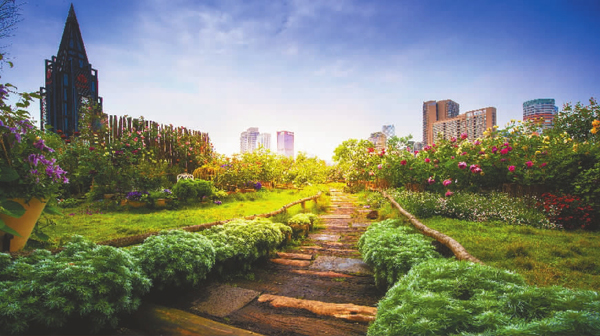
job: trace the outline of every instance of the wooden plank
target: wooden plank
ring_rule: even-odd
[[[377,309],[376,307],[361,306],[350,303],[344,304],[330,303],[312,300],[306,300],[268,294],[263,294],[258,298],[258,302],[267,303],[276,308],[291,308],[307,310],[318,315],[329,316],[352,321],[361,322],[370,322],[374,320],[376,315]]]
[[[248,336],[252,335],[256,336],[261,334],[223,324],[180,310],[147,303],[144,303],[140,308],[133,316],[137,326],[153,335],[192,336],[238,336]]]

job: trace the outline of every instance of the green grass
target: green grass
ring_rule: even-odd
[[[600,232],[551,230],[522,226],[507,225],[500,222],[475,222],[437,217],[420,220],[427,226],[450,236],[459,242],[473,255],[488,265],[514,271],[525,277],[528,283],[539,286],[561,285],[569,288],[588,289],[600,291]]]
[[[138,209],[132,208],[128,209],[120,208],[109,210],[101,210],[100,204],[85,204],[75,208],[62,209],[63,216],[49,215],[44,215],[57,224],[43,227],[43,232],[51,238],[44,246],[48,248],[61,246],[67,242],[72,235],[82,235],[95,242],[168,229],[177,228],[205,223],[271,212],[279,209],[283,206],[299,199],[314,195],[320,190],[326,190],[322,186],[306,187],[302,190],[273,190],[275,191],[231,195],[224,200],[222,205],[216,205],[212,203],[203,203],[174,210],[153,210],[142,208]],[[280,220],[302,211],[301,205],[297,205],[287,210],[287,214],[279,215],[273,218]],[[318,210],[329,200],[323,195],[319,200],[320,204],[316,207],[314,202],[307,202],[307,210]]]

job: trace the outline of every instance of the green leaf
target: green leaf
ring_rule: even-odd
[[[7,215],[11,217],[18,218],[22,216],[25,212],[25,208],[20,204],[14,201],[8,200],[3,200],[0,205],[1,205],[0,212]]]
[[[21,236],[18,232],[6,225],[2,219],[0,217],[0,230],[13,235],[14,236],[16,236],[21,237]]]
[[[0,171],[0,182],[10,182],[15,180],[19,178],[19,176],[16,170],[11,167],[3,167]]]
[[[46,206],[44,209],[44,213],[55,215],[62,215],[62,213],[59,209],[59,208],[52,206]]]

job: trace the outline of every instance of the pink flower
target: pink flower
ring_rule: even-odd
[[[374,172],[373,171],[369,171],[369,174],[370,176],[374,176]]]
[[[451,156],[451,159],[455,159],[455,156]]]
[[[482,169],[478,167],[477,167],[471,171],[475,174],[478,174],[482,172]]]
[[[429,177],[427,181],[430,185],[431,184],[435,183],[435,179],[433,177]]]
[[[539,166],[542,167],[542,168],[546,166],[548,164],[544,162],[545,163],[543,163]]]
[[[458,140],[454,137],[451,137],[450,142],[453,143],[457,141]]]
[[[425,160],[425,163],[430,163],[431,160],[429,158],[425,158],[424,162]]]
[[[445,193],[446,198],[447,197],[449,197],[453,195],[454,193],[449,190]]]
[[[532,161],[528,161],[525,163],[528,168],[531,168],[533,166],[533,162]]]
[[[495,146],[493,146],[492,149],[492,153],[496,154],[495,153],[497,152],[498,148]]]
[[[460,155],[462,156],[467,155],[467,152],[462,152]]]
[[[465,169],[467,167],[467,163],[465,162],[460,162],[459,161],[458,166],[460,169]]]
[[[451,184],[452,182],[452,180],[448,179],[447,179],[443,181],[443,184],[445,187]]]
[[[509,150],[506,148],[504,148],[500,151],[501,155],[505,155],[507,154]]]
[[[502,158],[501,161],[501,162],[505,162],[507,159],[506,158]]]
[[[514,172],[516,168],[513,164],[512,166],[508,166],[508,170],[511,172]]]
[[[462,133],[461,136],[462,141],[463,140],[468,138],[468,137],[467,133]]]
[[[426,151],[430,150],[431,148],[432,147],[428,145],[424,147],[423,150]]]
[[[382,169],[382,165],[380,164],[378,164],[377,168],[380,169]]]
[[[399,163],[402,165],[406,165],[407,163],[407,161],[405,160],[403,160]]]
[[[482,143],[478,140],[477,139],[474,143],[474,145],[479,145]]]
[[[415,150],[414,153],[416,155],[420,152],[417,150]]]

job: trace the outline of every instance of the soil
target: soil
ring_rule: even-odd
[[[265,260],[253,267],[253,279],[238,278],[225,283],[212,283],[208,285],[223,288],[239,288],[260,293],[257,297],[241,308],[225,315],[205,313],[195,308],[204,301],[213,302],[206,290],[194,290],[168,303],[168,306],[182,310],[219,322],[265,335],[344,335],[366,335],[369,320],[373,319],[376,305],[385,293],[376,289],[371,271],[366,264],[362,263],[356,244],[361,235],[372,221],[365,218],[366,214],[353,196],[332,189],[332,201],[328,213],[321,216],[321,229],[311,232],[300,246],[287,248],[284,252],[273,256],[274,261]],[[283,297],[283,306],[270,302],[273,296]],[[369,312],[364,316],[357,316],[357,310]],[[338,312],[345,307],[353,307],[347,311]],[[290,263],[280,260],[298,260]]]

